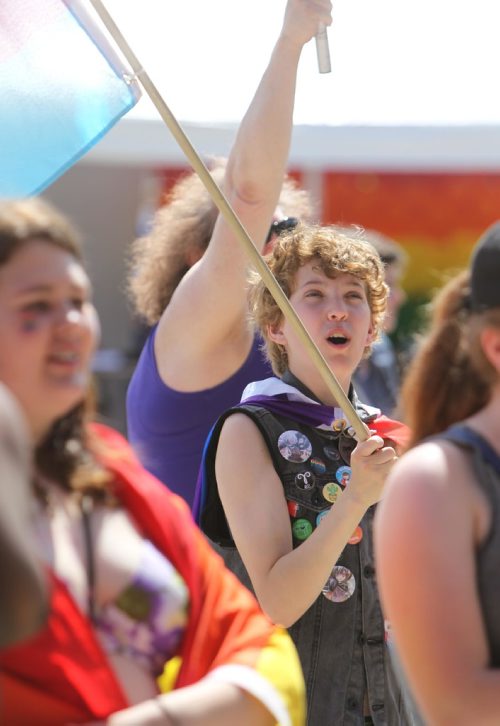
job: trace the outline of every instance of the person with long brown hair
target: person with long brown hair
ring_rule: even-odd
[[[204,441],[214,421],[227,408],[237,402],[247,382],[270,375],[270,368],[259,349],[259,340],[247,320],[246,282],[248,262],[244,249],[196,175],[191,175],[177,183],[163,207],[157,212],[151,232],[133,243],[129,288],[136,312],[152,327],[126,393],[128,436],[145,466],[192,505]],[[279,229],[311,214],[308,196],[285,176],[291,136],[297,68],[304,44],[315,36],[319,23],[331,24],[331,0],[288,0],[278,39],[254,97],[242,121],[227,162],[218,160],[212,174],[260,251]]]
[[[0,652],[0,723],[55,726],[96,722],[113,726],[180,724],[271,726],[277,723],[300,726],[303,721],[303,682],[297,655],[287,633],[271,624],[248,591],[226,569],[193,522],[187,505],[142,468],[124,439],[114,430],[95,422],[89,395],[91,363],[100,330],[77,236],[66,219],[39,199],[6,202],[0,206],[0,380],[20,402],[34,453],[29,500],[32,510],[31,532],[50,587],[48,620],[35,636]],[[18,614],[24,635],[28,635],[29,603]]]
[[[474,249],[470,267],[451,280],[435,299],[431,326],[407,374],[402,393],[404,416],[412,431],[412,447],[392,470],[375,523],[375,539],[381,596],[388,620],[388,636],[420,713],[415,719],[437,726],[449,724],[487,726],[500,722],[500,621],[498,614],[500,585],[500,222],[487,230]]]

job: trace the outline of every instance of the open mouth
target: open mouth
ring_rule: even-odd
[[[63,351],[55,353],[53,353],[48,357],[47,361],[50,371],[57,376],[73,375],[82,368],[82,360],[80,355],[75,352]]]
[[[77,363],[78,357],[76,353],[72,352],[61,352],[57,353],[53,353],[49,358],[49,362],[63,365],[73,365]]]
[[[327,339],[330,344],[337,346],[341,346],[346,345],[349,341],[349,340],[345,335],[339,334],[330,335]]]

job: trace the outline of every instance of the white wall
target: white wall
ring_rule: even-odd
[[[124,291],[126,249],[135,236],[137,211],[141,181],[147,174],[147,169],[135,166],[90,165],[79,162],[67,172],[42,195],[70,217],[83,234],[84,246],[95,294],[95,299],[102,325],[102,348],[126,348],[129,343],[131,315]]]
[[[101,348],[125,351],[130,348],[133,333],[132,312],[124,291],[127,248],[136,235],[136,220],[142,180],[149,174],[147,168],[138,166],[90,165],[80,162],[73,167],[42,195],[71,218],[83,235],[84,249],[94,289],[94,296],[102,327]],[[96,359],[96,379],[100,411],[105,422],[126,434],[125,400],[126,390],[133,363],[119,356],[102,358],[98,355]],[[110,364],[110,371],[103,370],[104,362]]]

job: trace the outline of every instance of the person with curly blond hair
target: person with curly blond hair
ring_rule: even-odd
[[[128,436],[146,467],[191,504],[204,441],[215,419],[229,406],[237,402],[246,383],[269,374],[270,369],[259,350],[259,342],[247,321],[246,289],[247,257],[234,233],[195,174],[182,179],[173,190],[165,206],[157,212],[151,233],[133,243],[130,288],[136,310],[152,327],[133,375],[127,393]],[[331,4],[329,0],[288,0],[281,31],[255,96],[241,124],[227,162],[218,160],[212,172],[222,191],[260,251],[281,227],[270,227],[272,222],[288,226],[290,216],[304,218],[311,213],[308,196],[284,176],[290,143],[297,68],[303,45],[315,36],[319,23],[331,24]]]
[[[357,443],[345,414],[291,325],[261,279],[253,276],[249,296],[251,311],[276,376],[248,385],[239,405],[226,411],[216,424],[205,449],[196,515],[202,529],[218,548],[231,569],[252,589],[270,619],[288,627],[298,649],[307,686],[309,725],[368,724],[399,726],[407,722],[384,642],[384,621],[378,598],[372,546],[373,505],[380,499],[386,478],[396,457],[394,444],[400,444],[404,428],[359,401],[351,383],[353,372],[381,331],[388,296],[382,263],[376,249],[359,237],[344,235],[335,228],[301,224],[279,237],[267,259],[269,267],[358,414],[371,430],[367,440]]]

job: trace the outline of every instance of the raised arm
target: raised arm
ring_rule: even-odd
[[[216,473],[220,496],[231,532],[250,577],[261,606],[274,622],[289,628],[308,609],[319,595],[344,547],[369,506],[379,499],[395,451],[389,447],[380,448],[383,442],[375,436],[357,446],[351,458],[352,477],[348,486],[319,526],[299,547],[293,550],[290,520],[282,485],[273,466],[266,444],[254,423],[245,414],[234,414],[226,420],[221,432],[216,459]]]
[[[161,376],[172,387],[187,391],[210,387],[226,379],[240,367],[248,354],[251,342],[251,335],[245,323],[246,309],[246,254],[223,218],[219,216],[207,251],[182,279],[162,316],[157,334],[155,350]],[[319,22],[331,24],[331,4],[329,0],[288,0],[282,27],[267,68],[241,125],[229,157],[223,187],[225,195],[253,240],[262,249],[279,197],[285,174],[291,134],[297,69],[303,45],[315,35]]]

